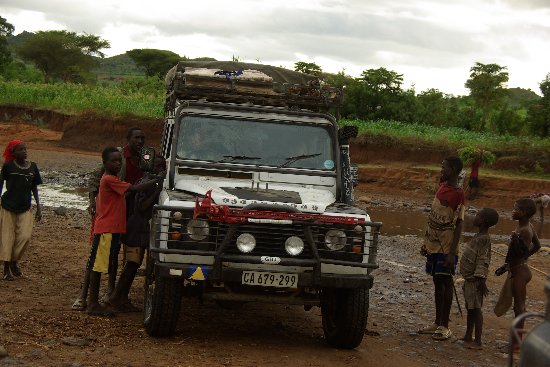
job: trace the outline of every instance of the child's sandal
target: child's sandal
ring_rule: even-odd
[[[72,303],[71,309],[75,311],[85,311],[87,307],[87,301],[83,299],[79,298],[77,298],[73,304]]]
[[[452,334],[451,330],[445,327],[441,326],[440,325],[434,333],[433,332],[432,338],[435,340],[437,340],[441,341],[449,339],[452,335]]]
[[[418,334],[432,334],[438,329],[438,325],[434,324],[430,325],[429,325],[422,328],[417,331]]]

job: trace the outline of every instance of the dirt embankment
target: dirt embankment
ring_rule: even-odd
[[[406,162],[418,164],[431,164],[442,160],[448,156],[457,156],[457,149],[443,142],[437,143],[430,143],[397,139],[392,137],[378,136],[374,137],[362,135],[352,141],[352,146],[361,148],[352,152],[354,163],[372,163],[392,161]],[[504,151],[497,151],[490,147],[484,147],[494,152],[497,159],[490,168],[501,170],[515,170],[532,171],[541,170],[550,174],[550,150],[544,151],[539,151],[536,155],[530,151],[528,146],[522,146],[518,145],[512,149]]]
[[[135,126],[144,130],[149,144],[157,147],[160,143],[164,124],[161,120],[127,117],[116,118],[99,116],[95,114],[67,115],[53,111],[38,109],[4,106],[0,106],[0,117],[5,121],[16,121],[33,124],[37,127],[43,127],[62,133],[59,142],[60,146],[64,147],[97,152],[110,145],[115,146],[123,146],[126,142],[125,137],[128,129]]]

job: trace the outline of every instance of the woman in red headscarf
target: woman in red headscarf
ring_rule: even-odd
[[[39,171],[35,163],[27,160],[27,148],[22,140],[13,140],[8,144],[3,153],[4,163],[0,172],[0,194],[2,194],[5,182],[6,191],[1,195],[0,212],[0,261],[4,262],[3,280],[13,280],[22,275],[18,262],[24,253],[30,242],[33,224],[33,218],[31,210],[31,193],[34,197],[37,205],[36,219],[40,220],[42,215],[39,200],[37,186],[42,183]]]

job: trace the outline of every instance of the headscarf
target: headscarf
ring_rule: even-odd
[[[3,153],[3,156],[5,160],[5,162],[10,162],[14,160],[15,158],[13,155],[13,151],[16,146],[25,143],[21,140],[17,140],[17,139],[9,142],[5,149]]]

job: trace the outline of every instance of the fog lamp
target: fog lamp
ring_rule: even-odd
[[[304,244],[303,240],[299,237],[295,236],[290,236],[285,242],[285,249],[288,254],[294,256],[299,255],[304,249]]]
[[[209,234],[209,225],[207,221],[199,219],[191,219],[187,224],[187,232],[190,238],[196,241],[200,241],[206,239]]]
[[[244,253],[248,253],[252,251],[255,247],[256,245],[256,241],[255,237],[251,234],[247,233],[242,233],[242,234],[238,236],[236,241],[237,247],[240,251]]]
[[[347,239],[346,235],[344,231],[340,230],[333,229],[328,231],[325,236],[325,246],[330,250],[341,250],[345,247],[347,240]]]

